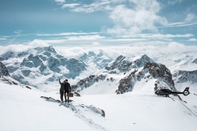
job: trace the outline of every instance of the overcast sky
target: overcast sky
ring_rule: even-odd
[[[0,0],[0,45],[21,44],[26,44],[32,42],[45,42],[52,45],[113,45],[124,44],[141,43],[145,42],[150,43],[163,43],[176,42],[184,44],[188,44],[197,45],[197,0]]]

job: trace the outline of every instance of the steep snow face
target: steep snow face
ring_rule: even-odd
[[[9,76],[9,73],[5,65],[1,62],[0,63],[0,77],[5,76]]]
[[[61,77],[74,78],[80,75],[85,69],[86,71],[86,64],[81,61],[74,58],[72,58],[68,59],[58,54],[52,46],[48,46],[50,47],[38,47],[31,49],[26,50],[28,51],[18,52],[8,52],[4,54],[1,55],[5,64],[13,77],[14,78],[22,83],[27,85],[31,85],[39,88],[39,85],[46,84],[46,83],[55,81],[59,78]]]

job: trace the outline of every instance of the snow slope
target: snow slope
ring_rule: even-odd
[[[196,131],[197,117],[197,103],[196,98],[197,96],[192,93],[187,97],[181,97],[188,102],[186,104],[175,97],[173,97],[174,100],[168,98],[156,96],[146,88],[142,91],[138,90],[120,95],[112,94],[83,95],[80,97],[73,97],[73,101],[70,105],[58,103],[41,99],[40,96],[50,96],[58,100],[60,95],[56,92],[45,93],[35,89],[30,90],[17,85],[9,85],[0,81],[0,131],[11,131],[9,130],[17,131],[41,131],[48,130],[46,131],[62,130],[83,131],[81,130],[96,131],[102,130],[107,131],[121,131],[119,130],[128,131],[132,130],[143,131],[183,131],[187,130],[192,131]],[[94,110],[94,107],[100,108],[104,110],[106,115],[104,118]],[[85,106],[79,106],[83,104]]]

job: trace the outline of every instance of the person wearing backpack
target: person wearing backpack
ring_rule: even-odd
[[[64,84],[65,88],[64,86],[65,92],[65,103],[66,101],[66,97],[67,95],[68,99],[67,101],[69,102],[69,98],[68,94],[71,92],[71,88],[70,83],[69,84],[67,79],[66,79]]]
[[[62,83],[59,78],[60,88],[60,98],[62,103],[63,101],[63,96],[65,92],[65,85],[66,81],[65,79]],[[66,95],[65,97],[65,102],[66,100]]]

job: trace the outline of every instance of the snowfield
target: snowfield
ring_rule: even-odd
[[[1,82],[0,83],[0,130],[3,131],[51,131],[58,130],[81,131],[100,131],[98,130],[107,131],[129,131],[133,130],[140,131],[196,131],[197,117],[197,108],[196,93],[192,92],[189,96],[185,97],[181,95],[181,98],[188,103],[186,103],[173,96],[170,98],[156,96],[149,88],[140,89],[138,90],[120,95],[112,94],[95,94],[89,95],[84,92],[81,97],[72,97],[73,102],[69,104],[62,104],[50,101],[40,98],[42,96],[49,96],[59,100],[59,95],[57,91],[46,93],[33,88],[32,90],[16,85],[11,85]],[[96,109],[99,108],[105,110],[105,117],[101,116]],[[90,87],[87,92],[91,92]]]

